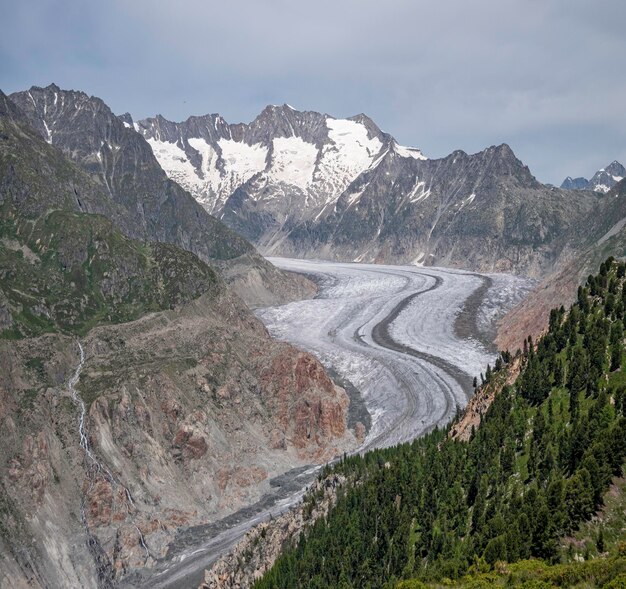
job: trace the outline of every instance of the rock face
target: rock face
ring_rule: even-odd
[[[537,278],[550,270],[560,250],[560,239],[577,220],[586,216],[599,202],[596,194],[551,188],[538,183],[506,144],[472,155],[458,151],[445,158],[430,161],[417,149],[402,147],[363,114],[344,120],[313,112],[299,112],[286,105],[268,107],[250,124],[229,125],[220,115],[193,116],[183,123],[172,123],[159,116],[133,124],[145,136],[166,173],[191,191],[197,200],[231,227],[254,242],[264,253],[352,261],[453,265],[480,270],[520,272]]]
[[[384,147],[392,143],[392,137],[382,132],[366,115],[358,115],[349,119],[338,119],[315,112],[299,112],[288,105],[269,106],[250,124],[229,124],[218,114],[193,117],[182,123],[173,123],[159,116],[136,123],[136,128],[146,137],[159,161],[168,174],[191,192],[211,213],[218,214],[230,210],[237,200],[228,201],[238,189],[243,188],[246,193],[246,200],[262,201],[264,210],[275,217],[297,204],[297,210],[290,211],[290,219],[308,218],[323,206],[334,202],[350,183],[374,161]],[[423,157],[418,150],[406,150],[416,157]],[[255,232],[261,233],[260,225]]]
[[[27,91],[12,94],[10,98],[24,114],[30,123],[48,143],[58,148],[90,175],[93,181],[108,198],[99,200],[99,207],[89,206],[78,198],[76,204],[79,211],[104,213],[127,235],[134,238],[172,243],[193,252],[206,262],[218,262],[225,270],[234,265],[240,270],[230,275],[236,288],[240,278],[245,279],[246,272],[240,272],[244,265],[261,278],[264,292],[258,289],[252,294],[250,304],[264,303],[273,297],[276,302],[296,298],[302,292],[312,292],[314,288],[303,279],[282,274],[259,256],[250,244],[207,213],[187,192],[167,177],[156,160],[148,143],[122,118],[115,116],[103,101],[80,92],[62,90],[54,84],[44,88],[34,87]],[[239,294],[246,298],[246,288],[238,288]]]
[[[626,169],[617,161],[613,161],[610,165],[596,172],[590,181],[583,177],[575,178],[567,177],[562,184],[560,188],[582,190],[592,190],[597,192],[606,193],[626,176]]]
[[[77,346],[73,338],[57,335],[0,343],[0,423],[4,433],[0,445],[4,459],[0,467],[4,506],[0,516],[3,548],[0,569],[21,568],[23,576],[45,579],[41,586],[97,586],[96,576],[113,581],[164,556],[178,529],[210,522],[253,502],[270,490],[269,479],[294,467],[324,461],[357,445],[354,436],[346,430],[347,394],[331,382],[313,357],[271,340],[265,329],[238,300],[224,290],[203,296],[174,310],[152,314],[133,322],[94,328],[82,341],[87,356],[77,388],[87,408],[85,430],[91,450],[101,466],[96,467],[80,447],[79,413],[65,386],[78,361]],[[98,561],[86,550],[86,533],[98,550]]]
[[[314,223],[301,226],[291,232],[283,247],[291,253],[311,251],[322,257],[329,255],[362,261],[390,261],[408,263],[459,266],[481,270],[520,273],[535,277],[543,274],[551,267],[561,246],[560,238],[574,222],[583,217],[598,204],[593,193],[572,193],[546,187],[535,180],[528,170],[505,144],[474,155],[457,152],[441,160],[408,160],[389,150],[375,166],[362,174],[339,199],[334,210]]]
[[[346,426],[348,399],[344,390],[334,385],[314,357],[271,339],[262,324],[209,266],[196,255],[170,243],[136,241],[123,234],[103,214],[124,218],[125,204],[112,200],[93,176],[71,161],[27,124],[19,110],[0,93],[0,432],[0,576],[3,585],[38,587],[110,587],[138,567],[148,567],[164,554],[176,533],[187,526],[208,523],[254,501],[269,489],[269,479],[294,467],[326,460],[357,445]]]

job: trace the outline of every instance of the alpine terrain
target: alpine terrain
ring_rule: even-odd
[[[54,145],[80,166],[107,195],[106,204],[114,213],[109,217],[121,231],[131,237],[172,243],[191,251],[204,260],[215,265],[243,298],[252,305],[289,300],[313,292],[314,287],[303,278],[281,273],[259,256],[248,242],[210,216],[196,201],[176,183],[168,179],[155,158],[147,142],[121,119],[114,115],[103,101],[82,92],[62,90],[52,83],[46,88],[33,87],[27,91],[15,93],[10,97],[49,144]],[[107,212],[100,209],[78,202],[79,208],[88,212]]]
[[[562,183],[561,188],[569,189],[590,190],[603,193],[607,192],[626,176],[626,169],[617,161],[613,161],[611,164],[595,173],[589,181],[583,177],[574,178],[568,177]]]
[[[258,259],[250,245],[202,211],[189,196],[161,173],[142,137],[87,106],[101,103],[84,98],[80,109],[64,93],[57,96],[57,108],[72,111],[78,122],[84,117],[109,137],[106,147],[98,137],[70,148],[73,135],[64,123],[66,147],[56,147],[9,98],[0,92],[0,430],[0,585],[15,587],[113,587],[138,568],[150,567],[168,553],[179,533],[195,526],[206,526],[270,493],[273,479],[294,468],[324,462],[357,446],[356,438],[347,426],[348,395],[332,382],[316,358],[274,339],[220,276],[205,260]],[[85,155],[94,147],[110,165],[101,168],[97,155]],[[55,89],[32,94],[31,106]],[[140,221],[133,227],[129,209],[138,211]],[[179,246],[183,243],[203,254],[202,258]],[[261,260],[258,271],[272,266]],[[65,157],[70,149],[77,163]],[[166,216],[177,214],[177,224]]]

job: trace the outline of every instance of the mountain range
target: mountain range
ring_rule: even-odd
[[[471,155],[459,150],[441,159],[429,159],[419,149],[404,147],[363,114],[345,120],[284,106],[268,106],[249,124],[229,124],[218,114],[194,117],[175,124],[159,116],[135,122],[127,114],[124,121],[144,135],[167,174],[189,189],[201,204],[267,254],[351,261],[453,266],[483,271],[499,271],[523,274],[542,281],[540,287],[501,323],[499,344],[515,349],[529,333],[536,335],[543,329],[546,314],[554,303],[570,303],[580,281],[609,255],[624,256],[623,242],[622,179],[626,172],[617,160],[590,178],[566,179],[560,188],[538,182],[506,143]]]
[[[128,113],[117,117],[101,99],[53,85],[0,96],[0,423],[2,427],[0,475],[0,570],[10,586],[109,586],[163,557],[183,529],[206,525],[269,492],[272,478],[302,465],[325,461],[358,445],[357,434],[348,428],[348,397],[312,356],[271,338],[249,307],[280,303],[316,292],[309,279],[279,271],[256,252],[346,260],[457,266],[477,270],[517,272],[545,280],[502,324],[499,342],[514,349],[516,339],[543,328],[545,305],[571,299],[585,274],[607,256],[626,253],[626,182],[615,162],[584,187],[554,188],[538,182],[506,143],[471,155],[457,150],[445,158],[429,159],[419,149],[402,146],[363,114],[346,119],[270,105],[250,124],[229,124],[216,114],[172,124],[161,116],[136,122]]]
[[[168,178],[155,158],[147,142],[112,112],[103,101],[82,92],[62,90],[53,84],[45,88],[33,87],[28,91],[13,93],[10,98],[46,142],[58,148],[88,174],[108,197],[90,205],[77,199],[76,204],[80,211],[102,213],[108,216],[121,231],[132,238],[163,241],[179,245],[219,268],[241,297],[252,305],[283,301],[306,292],[313,292],[313,286],[303,279],[282,273],[264,260],[247,241],[215,219],[175,182]]]
[[[265,254],[312,257],[349,261],[450,265],[489,271],[508,271],[539,277],[550,271],[561,250],[561,237],[596,207],[602,196],[590,190],[559,189],[539,183],[505,143],[472,155],[457,150],[445,158],[429,159],[417,148],[404,147],[363,114],[344,119],[284,106],[268,106],[249,124],[229,124],[218,114],[192,117],[181,123],[173,123],[160,116],[135,122],[126,114],[122,119],[145,137],[166,174],[189,190],[205,208],[255,244]]]

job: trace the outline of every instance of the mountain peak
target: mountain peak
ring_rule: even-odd
[[[503,156],[510,157],[514,157],[516,158],[515,154],[510,146],[506,143],[501,143],[494,148],[497,153]]]
[[[622,164],[616,160],[615,160],[603,170],[613,175],[622,177],[626,176],[626,170]]]
[[[134,124],[134,120],[129,112],[125,113],[117,116],[123,122],[125,126],[129,128],[133,128]]]
[[[269,115],[284,114],[301,112],[296,109],[287,103],[283,103],[282,105],[276,105],[272,104],[268,105],[261,111],[260,115]]]

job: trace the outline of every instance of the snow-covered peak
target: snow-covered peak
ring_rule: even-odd
[[[583,189],[592,190],[596,192],[607,193],[615,184],[623,179],[626,175],[626,170],[622,164],[615,159],[611,164],[597,171],[590,180],[583,178],[572,178],[568,176],[561,185],[561,188],[572,189]]]
[[[626,176],[626,170],[622,165],[622,164],[615,160],[611,164],[600,170],[592,177],[589,183],[589,188],[598,192],[606,193],[618,182]]]

